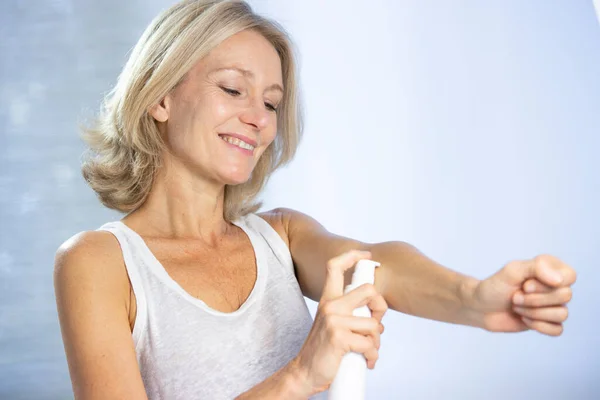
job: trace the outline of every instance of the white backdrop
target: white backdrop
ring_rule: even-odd
[[[446,266],[483,279],[510,261],[550,252],[576,267],[579,274],[564,336],[552,339],[532,332],[506,335],[415,318],[390,311],[386,317],[380,361],[368,377],[368,399],[600,399],[600,302],[598,298],[600,246],[600,162],[597,155],[600,148],[600,29],[591,0],[499,0],[477,1],[384,0],[252,0],[255,9],[280,21],[291,33],[301,51],[300,72],[307,114],[306,135],[295,162],[274,176],[264,195],[265,208],[288,206],[310,214],[334,232],[370,242],[405,240]],[[78,120],[96,110],[102,94],[112,87],[128,52],[153,16],[173,0],[57,0],[35,3],[11,0],[0,2],[0,250],[0,399],[64,399],[71,393],[53,297],[52,264],[57,245],[76,232],[95,228],[119,215],[103,208],[78,174],[82,147],[76,132]]]
[[[283,22],[299,45],[302,60],[301,75],[306,100],[307,130],[297,160],[273,179],[266,194],[266,207],[287,206],[309,213],[334,232],[368,241],[404,240],[412,244],[443,265],[484,279],[509,261],[549,252],[574,266],[579,274],[564,336],[555,339],[534,333],[499,334],[415,318],[393,312],[386,316],[379,364],[368,376],[368,399],[600,399],[600,301],[596,293],[600,280],[600,160],[600,30],[591,1],[497,1],[321,1],[283,2],[254,0],[255,7]]]

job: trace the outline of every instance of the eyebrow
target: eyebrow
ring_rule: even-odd
[[[215,69],[210,73],[214,73],[224,71],[235,71],[241,74],[250,79],[254,79],[255,77],[254,73],[252,71],[238,67],[233,66],[231,67],[226,67]],[[278,83],[274,83],[266,88],[265,91],[276,90],[280,90],[283,94],[284,90],[283,87],[279,84]]]

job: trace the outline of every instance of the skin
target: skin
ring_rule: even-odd
[[[191,69],[182,82],[148,111],[154,118],[168,148],[163,155],[164,166],[156,177],[146,203],[122,221],[140,234],[171,276],[188,292],[198,296],[210,306],[222,311],[234,311],[243,302],[253,287],[256,275],[256,266],[248,262],[252,250],[248,237],[237,227],[223,219],[224,186],[247,182],[256,163],[276,136],[276,109],[281,100],[283,83],[279,56],[269,42],[256,32],[245,31],[231,37],[222,43]],[[131,333],[134,326],[136,303],[128,279],[118,242],[109,232],[90,231],[78,234],[66,241],[57,251],[54,280],[59,316],[75,397],[87,399],[104,398],[142,399],[146,397],[135,355]],[[222,140],[219,133],[242,134],[258,144],[249,156]],[[215,265],[215,260],[219,260],[220,269],[209,269],[205,265]],[[253,75],[244,74],[230,68],[243,68]],[[205,284],[215,282],[218,274],[220,286]]]
[[[278,372],[244,394],[239,398],[305,398],[329,387],[343,355],[350,350],[365,354],[369,368],[375,368],[383,329],[382,318],[388,309],[436,320],[473,326],[496,332],[515,332],[531,329],[554,336],[562,333],[575,272],[569,265],[549,255],[509,263],[487,279],[479,280],[455,272],[438,264],[406,242],[365,243],[331,233],[315,220],[295,210],[279,208],[260,214],[279,234],[289,248],[303,294],[319,303],[315,322],[299,355]],[[279,56],[269,42],[256,32],[244,31],[226,40],[192,68],[182,82],[148,111],[154,118],[167,146],[163,167],[155,180],[146,202],[122,221],[143,237],[148,246],[167,271],[187,292],[200,298],[213,308],[226,312],[239,308],[253,287],[256,275],[251,246],[243,231],[223,219],[223,198],[225,186],[246,182],[260,157],[275,138],[277,117],[275,109],[281,100],[283,83]],[[78,234],[64,243],[57,252],[54,280],[61,328],[76,399],[114,398],[146,399],[131,336],[136,314],[136,306],[117,240],[108,232],[91,231]],[[382,264],[376,271],[375,285],[365,285],[345,295],[342,290],[349,281],[354,264],[361,258],[372,258]],[[219,134],[233,132],[244,135],[257,144],[250,155],[225,142]],[[373,311],[373,318],[361,319],[351,316],[353,309],[365,303]],[[218,259],[220,269],[209,268]],[[242,73],[230,68],[240,68],[252,73]],[[561,278],[553,281],[552,272]]]
[[[126,223],[146,233],[175,236],[200,238],[211,244],[232,228],[223,218],[223,198],[225,185],[234,185],[246,182],[260,157],[275,138],[277,126],[277,114],[272,108],[277,107],[282,97],[282,92],[273,85],[283,88],[281,68],[278,54],[269,42],[256,32],[244,31],[228,39],[192,68],[185,80],[170,93],[158,104],[151,108],[150,113],[156,120],[169,149],[164,155],[164,167],[155,182],[148,198],[144,205],[125,219]],[[223,141],[219,134],[228,132],[238,133],[256,141],[258,145],[249,157]],[[248,77],[239,72],[222,68],[240,68],[250,71],[254,76]]]

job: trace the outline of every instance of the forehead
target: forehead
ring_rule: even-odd
[[[208,73],[222,68],[235,67],[251,71],[258,79],[270,81],[266,83],[281,83],[282,79],[281,62],[280,58],[276,50],[270,42],[263,36],[259,33],[251,30],[247,30],[238,33],[225,40],[216,47],[199,63],[204,70]]]

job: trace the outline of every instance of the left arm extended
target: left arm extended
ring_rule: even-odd
[[[279,213],[289,241],[289,245],[300,286],[304,295],[315,301],[319,301],[325,280],[327,260],[352,249],[371,251],[372,259],[381,263],[381,267],[376,269],[375,286],[385,299],[391,309],[419,317],[452,323],[482,327],[482,317],[470,308],[470,299],[478,280],[451,270],[430,259],[413,246],[400,240],[374,244],[366,243],[330,233],[314,219],[297,211],[281,208],[272,211]],[[349,284],[353,270],[346,272],[346,284]]]
[[[430,259],[410,244],[399,241],[369,244],[330,233],[324,227],[311,217],[290,209],[277,209],[272,211],[277,216],[280,233],[289,246],[299,283],[304,295],[318,302],[325,281],[327,261],[352,249],[371,251],[372,259],[381,263],[381,267],[376,269],[375,287],[384,298],[391,309],[419,317],[452,323],[479,327],[492,332],[519,332],[531,329],[550,336],[558,336],[562,334],[568,314],[568,304],[572,297],[572,286],[575,282],[577,274],[571,266],[551,255],[543,254],[527,260],[512,260],[486,279],[478,280],[451,270]],[[349,284],[353,270],[349,268],[345,275],[345,284]]]

